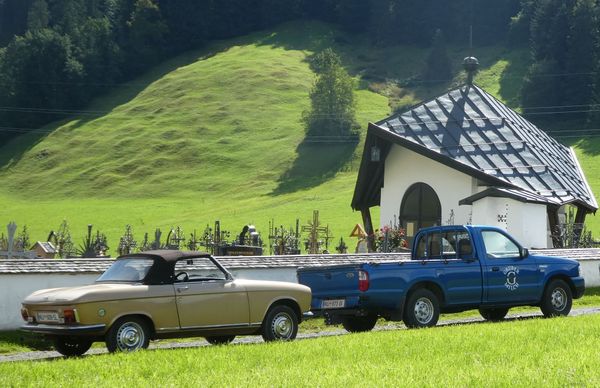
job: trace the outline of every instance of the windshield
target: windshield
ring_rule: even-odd
[[[99,282],[137,282],[141,281],[145,278],[153,264],[155,260],[148,258],[123,258],[114,262],[96,281]]]

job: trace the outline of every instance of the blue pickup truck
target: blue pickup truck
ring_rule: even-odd
[[[484,319],[494,321],[503,319],[511,306],[539,306],[546,317],[566,315],[570,312],[573,298],[582,298],[585,289],[584,280],[581,276],[579,263],[571,259],[532,255],[502,229],[485,226],[443,226],[422,229],[415,237],[410,259],[385,262],[305,268],[298,269],[298,282],[312,288],[311,311],[317,316],[324,316],[327,324],[342,324],[345,329],[351,332],[370,331],[380,317],[394,321],[403,321],[408,328],[435,326],[441,313],[458,312],[477,308]]]

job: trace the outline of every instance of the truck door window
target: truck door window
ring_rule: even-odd
[[[456,236],[456,231],[448,231],[443,233],[441,241],[442,245],[442,251],[443,259],[447,260],[456,258],[455,244]]]
[[[455,246],[458,253],[458,259],[469,259],[473,258],[473,250],[472,245],[469,234],[464,231],[459,231],[456,236],[456,241]]]
[[[419,239],[417,243],[416,256],[417,259],[422,259],[422,260],[427,258],[426,253],[426,247],[427,235],[422,235]]]
[[[429,233],[428,244],[428,255],[429,259],[440,259],[441,257],[441,233],[439,232],[434,232],[430,234]]]
[[[482,236],[487,254],[487,257],[491,259],[499,258],[520,257],[519,248],[516,244],[503,234],[496,231],[482,231]]]

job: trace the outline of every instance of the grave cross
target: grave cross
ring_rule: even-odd
[[[330,235],[329,226],[322,227],[320,223],[319,218],[319,211],[314,209],[312,223],[310,220],[307,225],[302,226],[302,232],[308,232],[309,236],[306,242],[306,249],[309,254],[316,254],[321,253],[320,249],[323,243],[325,243],[325,247],[327,250],[329,241],[333,237]]]
[[[16,222],[12,221],[14,222],[10,222],[7,226],[8,236],[8,251],[7,256],[8,260],[11,260],[12,258],[13,249],[14,245],[14,238],[17,228]]]

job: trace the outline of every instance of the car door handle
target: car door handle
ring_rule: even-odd
[[[177,287],[177,291],[180,293],[189,289],[189,286],[179,286],[181,287]]]
[[[499,267],[492,267],[492,271],[497,272],[500,270]]]

